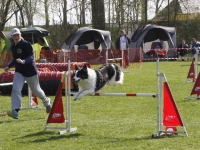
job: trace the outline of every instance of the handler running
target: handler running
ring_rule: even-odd
[[[51,108],[51,106],[50,99],[46,97],[45,93],[44,92],[41,88],[39,83],[38,72],[34,59],[34,54],[33,49],[30,43],[26,41],[21,37],[21,33],[19,29],[18,28],[14,28],[11,32],[11,36],[14,42],[11,46],[11,50],[13,57],[13,58],[4,69],[4,71],[8,71],[11,67],[15,65],[15,71],[14,75],[12,91],[11,96],[11,104],[12,110],[7,112],[8,116],[9,116],[15,119],[18,119],[19,117],[18,113],[21,108],[22,101],[22,97],[21,93],[25,80],[33,93],[35,95],[41,99],[43,103],[43,104],[46,108],[46,112],[50,114]]]

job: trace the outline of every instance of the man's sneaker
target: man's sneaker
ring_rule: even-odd
[[[50,113],[52,107],[51,106],[51,100],[48,98],[46,96],[43,100],[43,104],[46,108],[46,113]]]
[[[46,113],[50,113],[51,111],[51,107],[52,109],[51,104],[47,106],[46,107]]]
[[[19,119],[18,113],[14,110],[10,111],[7,111],[7,115],[15,119]]]

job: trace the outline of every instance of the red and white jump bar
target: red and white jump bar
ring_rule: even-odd
[[[155,93],[96,93],[93,95],[90,96],[124,96],[139,97],[156,97],[157,94]]]

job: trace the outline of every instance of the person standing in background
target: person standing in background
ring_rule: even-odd
[[[184,58],[187,53],[188,53],[188,48],[190,47],[186,44],[185,40],[182,40],[182,43],[178,46],[178,50],[179,54],[181,57],[182,61],[185,61],[185,58]]]
[[[116,49],[118,49],[122,50],[124,55],[125,61],[127,64],[128,67],[129,65],[129,46],[131,41],[130,39],[126,34],[125,30],[121,30],[120,35],[117,39],[116,42]]]
[[[200,47],[200,42],[197,42],[195,38],[192,38],[191,45],[190,44],[192,54],[194,55],[194,59],[196,55],[198,55]]]
[[[39,97],[42,100],[43,104],[46,108],[46,112],[50,114],[51,108],[51,106],[50,99],[46,97],[45,93],[44,92],[41,88],[39,82],[38,72],[34,59],[34,54],[33,49],[30,43],[22,39],[20,30],[18,28],[14,28],[11,32],[11,36],[14,42],[11,46],[11,50],[13,58],[4,69],[4,71],[8,71],[12,66],[15,66],[15,71],[13,81],[13,85],[11,95],[11,111],[7,111],[7,115],[15,119],[19,119],[19,117],[18,112],[21,110],[22,98],[21,92],[25,81],[26,81],[31,90],[35,96]]]

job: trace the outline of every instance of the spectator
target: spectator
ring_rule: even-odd
[[[122,50],[124,55],[125,61],[127,66],[129,66],[129,46],[131,41],[129,37],[126,35],[125,30],[121,30],[120,35],[117,39],[116,42],[116,49],[118,49]]]
[[[178,50],[179,54],[181,57],[182,61],[185,61],[184,56],[185,58],[185,56],[188,52],[188,48],[190,47],[186,44],[185,40],[182,40],[182,43],[178,46]]]
[[[197,56],[199,52],[198,51],[200,47],[200,42],[197,42],[195,38],[192,38],[191,45],[191,49],[192,47],[191,51],[194,56],[194,59],[196,54]]]

